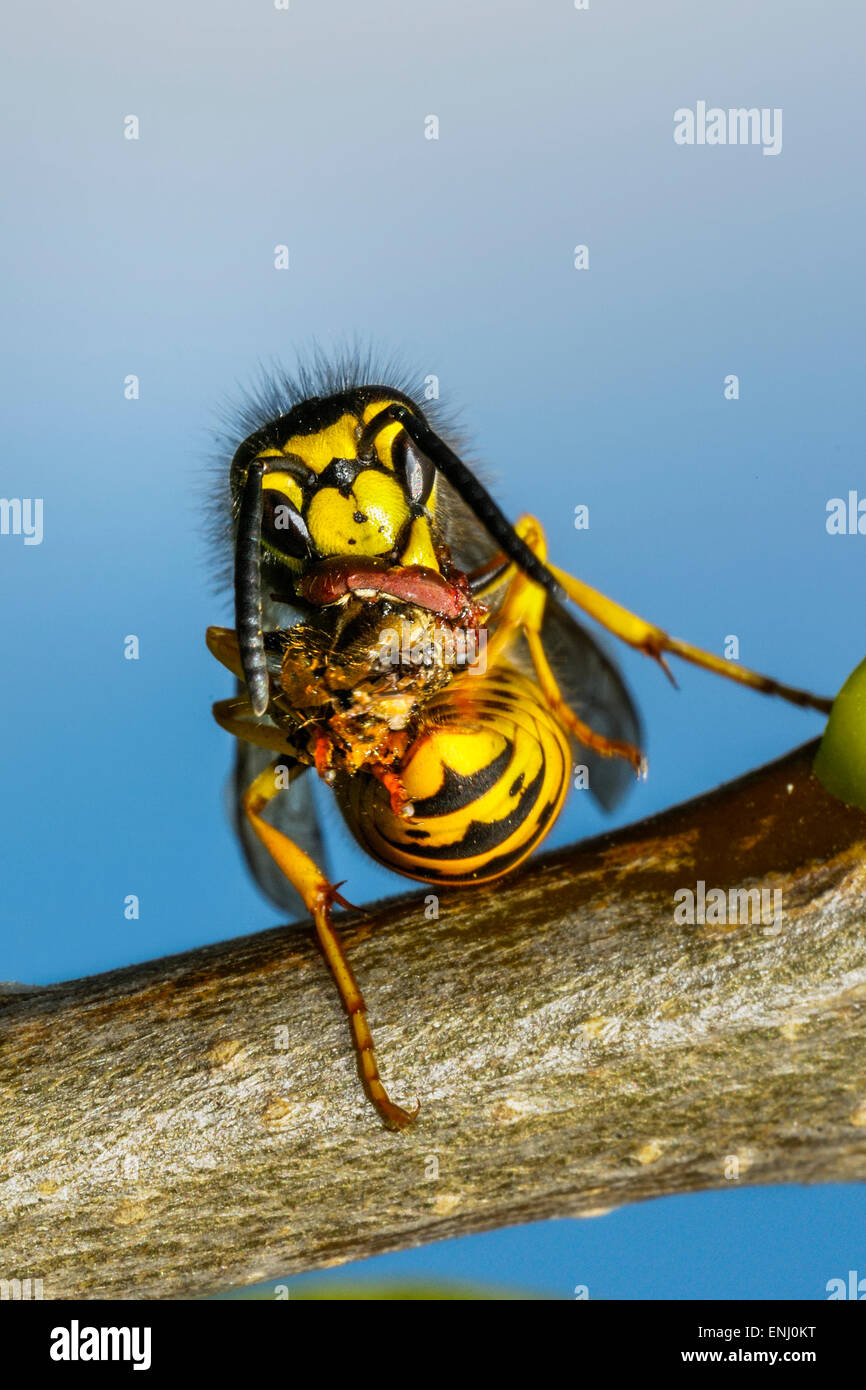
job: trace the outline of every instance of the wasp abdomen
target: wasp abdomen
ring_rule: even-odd
[[[418,732],[399,766],[399,777],[415,812],[410,818],[395,814],[383,784],[364,772],[348,779],[339,790],[346,821],[363,847],[387,866],[409,877],[444,885],[483,881],[502,875],[529,855],[555,822],[567,790],[572,761],[567,737],[547,707],[538,686],[510,668],[500,667],[485,676],[463,675],[425,704]]]

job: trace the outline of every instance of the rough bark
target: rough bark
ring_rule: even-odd
[[[382,1072],[395,1100],[423,1103],[413,1130],[388,1133],[364,1098],[338,997],[309,932],[281,929],[63,985],[0,993],[0,1277],[43,1278],[45,1297],[193,1297],[441,1238],[547,1217],[584,1215],[650,1197],[742,1183],[843,1181],[866,1177],[866,1064],[862,1042],[866,997],[866,816],[831,799],[811,776],[812,744],[715,792],[617,833],[539,858],[497,885],[442,895],[438,921],[425,918],[424,891],[377,905],[367,917],[346,916],[345,940],[366,995]],[[782,889],[782,926],[675,923],[674,891],[709,887]]]

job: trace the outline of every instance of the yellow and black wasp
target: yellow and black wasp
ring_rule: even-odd
[[[665,665],[669,653],[766,693],[826,712],[831,704],[672,638],[548,561],[542,525],[527,515],[512,525],[437,425],[429,406],[366,371],[338,364],[285,383],[245,415],[248,432],[233,454],[230,473],[231,526],[234,543],[235,629],[209,628],[209,649],[239,680],[238,694],[213,706],[217,722],[240,740],[236,783],[242,833],[251,865],[264,889],[282,904],[288,882],[309,912],[350,1018],[366,1091],[389,1126],[401,1129],[415,1117],[391,1101],[379,1076],[363,1000],[332,921],[332,904],[346,902],[319,866],[321,847],[310,796],[300,796],[298,779],[312,767],[333,788],[346,821],[361,846],[384,865],[408,877],[441,886],[485,883],[514,869],[540,844],[560,814],[575,762],[587,767],[589,788],[602,807],[611,810],[644,763],[638,714],[614,663],[564,606],[569,601],[619,638]]]

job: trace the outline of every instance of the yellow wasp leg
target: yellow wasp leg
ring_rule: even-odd
[[[359,1057],[362,1078],[368,1094],[390,1128],[403,1129],[414,1120],[417,1110],[411,1114],[391,1102],[379,1076],[364,1001],[331,920],[331,904],[335,899],[342,901],[335,886],[330,884],[313,860],[286,836],[265,821],[261,813],[282,787],[277,785],[276,769],[280,764],[277,760],[255,779],[242,798],[242,806],[255,833],[302,899],[313,917],[319,941],[349,1016]]]
[[[672,676],[663,655],[667,652],[700,667],[765,694],[776,695],[798,705],[829,713],[834,701],[785,684],[762,674],[729,662],[700,648],[672,637],[659,627],[644,620],[545,559],[545,564],[574,603],[614,635],[659,662],[672,681]],[[523,516],[515,525],[515,531],[544,559],[543,533],[539,523],[531,516]],[[521,571],[513,564],[476,592],[477,598],[513,579]],[[542,550],[536,550],[540,539]]]
[[[215,703],[212,707],[213,718],[222,728],[234,736],[264,749],[296,757],[291,741],[284,730],[269,722],[263,722],[253,714],[252,707],[246,695],[238,695]]]
[[[640,749],[623,740],[610,739],[593,730],[573,712],[564,699],[548,662],[539,630],[524,624],[524,632],[540,686],[548,704],[563,724],[581,743],[605,756],[618,756],[630,761],[638,777],[646,776],[646,759]]]
[[[215,626],[209,626],[206,632],[206,641],[209,651],[242,682],[243,676],[236,632],[232,629]]]
[[[776,695],[792,703],[829,714],[833,700],[782,683],[762,674],[729,662],[700,648],[672,637],[662,629],[644,620],[589,586],[553,565],[547,565],[573,602],[618,638],[656,660],[670,676],[663,654],[667,652],[702,668],[766,694]]]
[[[502,657],[515,636],[522,630],[527,642],[538,682],[547,703],[560,721],[581,743],[604,756],[618,756],[630,761],[639,777],[645,773],[645,759],[640,750],[624,740],[610,739],[594,730],[574,713],[563,697],[545,652],[541,635],[546,597],[545,592],[515,566],[499,579],[499,583],[510,576],[510,584],[500,612],[494,635],[487,645],[487,662],[490,667]],[[546,546],[541,526],[530,518],[522,518],[515,528],[536,555],[546,562]]]

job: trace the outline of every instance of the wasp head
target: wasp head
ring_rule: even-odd
[[[436,468],[412,441],[402,422],[407,416],[425,426],[419,407],[400,393],[385,387],[365,387],[305,400],[246,439],[234,455],[231,478],[237,526],[235,566],[236,619],[245,675],[254,708],[262,713],[267,701],[267,682],[261,631],[261,573],[263,561],[270,585],[281,599],[309,601],[318,569],[339,559],[360,561],[388,567],[410,566],[438,573],[439,562],[432,532]]]

